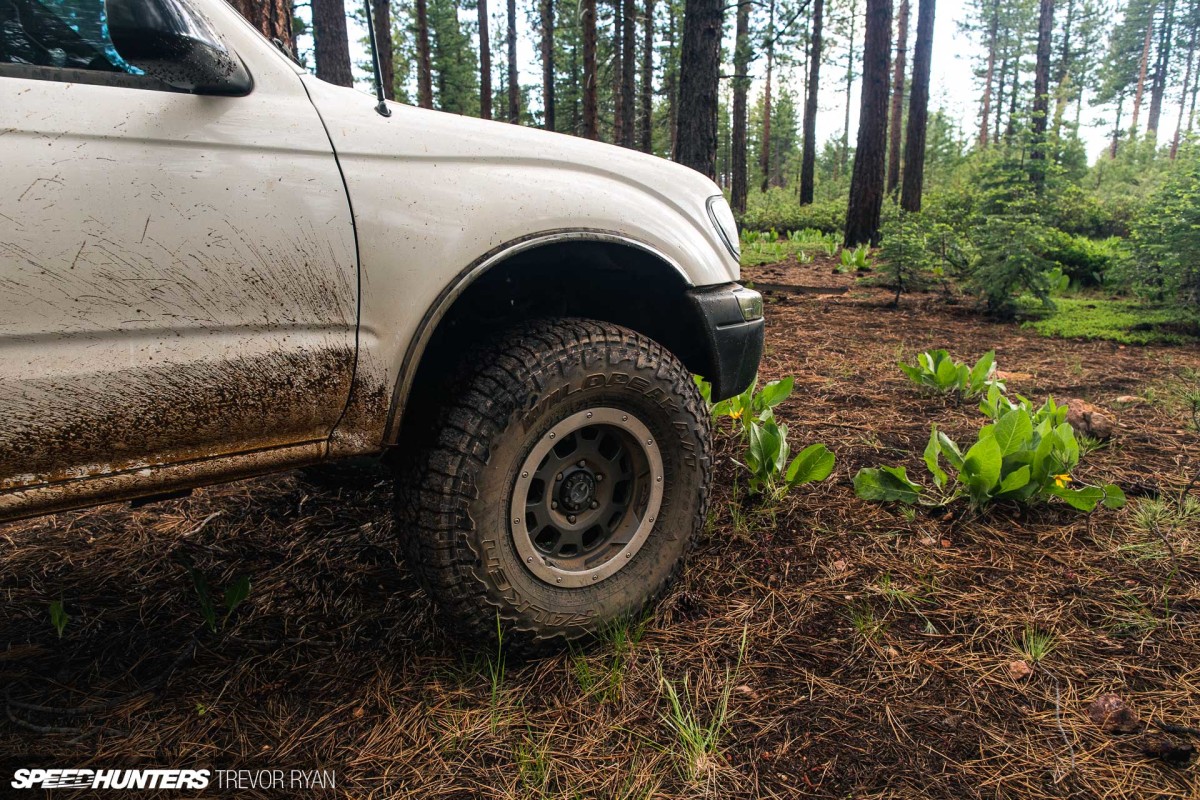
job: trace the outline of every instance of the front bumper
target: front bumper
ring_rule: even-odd
[[[754,382],[763,350],[765,326],[760,295],[735,283],[695,288],[686,293],[705,337],[706,369],[701,375],[712,385],[711,399],[715,402],[739,394]]]

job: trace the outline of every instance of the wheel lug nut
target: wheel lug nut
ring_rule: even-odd
[[[573,524],[576,522],[576,516],[574,515],[569,515],[568,517],[568,521]]]
[[[581,467],[585,467],[586,465],[586,461],[582,459],[578,461],[578,466]]]
[[[552,509],[557,509],[558,505],[557,501],[552,501],[551,506]]]
[[[563,474],[559,472],[556,476],[555,480],[560,482],[563,478]]]
[[[601,481],[604,479],[604,475],[601,473],[597,473],[595,477],[596,482],[597,481]]]
[[[591,503],[591,508],[595,509],[596,507],[597,509],[599,504],[598,501],[593,500]]]

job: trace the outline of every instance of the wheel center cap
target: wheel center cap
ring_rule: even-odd
[[[567,511],[576,512],[589,507],[594,497],[595,491],[595,479],[585,471],[577,471],[565,478],[561,487],[559,501]]]

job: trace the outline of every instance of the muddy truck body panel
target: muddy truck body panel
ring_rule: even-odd
[[[221,0],[164,4],[202,32],[200,48],[241,74],[245,83],[189,80],[153,64],[142,70],[109,40],[103,17],[58,32],[96,48],[86,69],[38,66],[0,55],[0,520],[158,493],[352,455],[380,453],[398,442],[407,408],[429,363],[460,344],[439,336],[468,318],[459,303],[472,292],[474,304],[526,276],[525,295],[494,294],[510,322],[517,302],[529,303],[528,315],[589,316],[636,328],[674,350],[690,370],[712,376],[716,395],[730,396],[752,380],[762,346],[761,297],[738,286],[737,228],[717,186],[698,173],[658,158],[568,136],[389,103],[386,117],[363,92],[324,84],[297,66]],[[157,7],[163,0],[95,0],[112,15]],[[576,296],[551,308],[538,287]]]

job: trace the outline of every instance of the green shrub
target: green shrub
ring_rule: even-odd
[[[881,232],[880,257],[880,275],[874,280],[875,284],[895,291],[893,305],[898,305],[901,293],[928,289],[935,277],[935,270],[939,270],[937,254],[927,223],[921,215],[902,212],[896,216],[888,219]]]
[[[1018,307],[1017,298],[1024,294],[1032,295],[1047,308],[1054,308],[1050,296],[1052,287],[1048,275],[1055,265],[1044,256],[1046,249],[1046,230],[1030,217],[1015,215],[1001,215],[987,218],[979,228],[976,235],[977,256],[972,266],[967,287],[980,298],[989,314],[1004,319],[1014,318]]]
[[[811,229],[826,233],[840,233],[845,227],[846,201],[832,200],[801,206],[794,192],[778,187],[773,187],[765,193],[754,193],[749,196],[747,210],[738,221],[742,229],[763,231],[773,229],[785,235],[793,231]]]
[[[1101,285],[1109,274],[1120,267],[1128,259],[1129,255],[1121,239],[1115,237],[1099,240],[1094,240],[1070,234],[1051,227],[1044,232],[1044,255],[1046,259],[1059,265],[1075,286],[1092,287]]]
[[[1133,225],[1132,239],[1136,261],[1136,270],[1133,275],[1135,289],[1156,300],[1165,300],[1187,306],[1200,305],[1200,154],[1191,154],[1168,179],[1161,189],[1154,193]]]
[[[948,504],[965,495],[977,509],[999,501],[1033,502],[1057,497],[1078,510],[1091,511],[1101,503],[1110,508],[1118,508],[1125,503],[1124,493],[1114,485],[1071,487],[1077,482],[1070,473],[1079,463],[1080,449],[1073,430],[1065,421],[1067,410],[1063,405],[1035,422],[1035,415],[1028,408],[1018,407],[1003,413],[995,423],[984,426],[975,441],[965,452],[933,424],[923,460],[934,485],[930,489],[911,480],[903,467],[864,468],[855,476],[854,485],[859,498],[874,501],[894,501],[939,506]],[[942,466],[943,461],[954,474],[952,478]]]
[[[773,419],[773,409],[789,397],[794,387],[794,378],[790,376],[783,379],[769,382],[761,390],[757,390],[757,379],[739,395],[715,403],[711,402],[711,385],[699,376],[693,377],[702,396],[708,405],[714,422],[723,417],[730,418],[743,436],[749,436],[751,422]]]
[[[750,494],[765,494],[778,497],[793,487],[805,483],[822,481],[831,474],[835,463],[835,456],[822,444],[810,445],[789,461],[791,452],[787,437],[787,426],[778,424],[771,416],[761,421],[750,421],[748,446],[744,456],[744,465],[750,474],[749,487]]]

